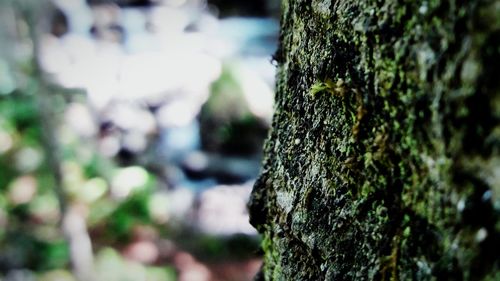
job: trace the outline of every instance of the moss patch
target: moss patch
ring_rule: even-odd
[[[495,106],[500,92],[499,82],[493,73],[500,73],[499,65],[491,62],[500,60],[498,19],[486,10],[497,9],[493,1],[314,1],[314,5],[304,1],[284,1],[281,44],[276,55],[279,60],[276,107],[272,130],[265,147],[266,157],[262,174],[255,186],[250,205],[252,221],[270,242],[266,247],[266,266],[271,265],[273,274],[266,275],[268,280],[284,280],[300,276],[302,280],[473,280],[493,278],[500,265],[492,249],[500,247],[498,226],[500,203],[494,195],[500,180],[495,178],[493,164],[500,160],[499,113]],[[287,201],[277,194],[286,194]]]

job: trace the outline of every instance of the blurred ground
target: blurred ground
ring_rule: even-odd
[[[214,1],[188,0],[142,1],[54,0],[51,5],[37,1],[5,1],[0,2],[0,147],[0,280],[250,280],[260,267],[259,237],[248,222],[246,202],[260,167],[262,144],[270,124],[272,109],[274,74],[271,55],[276,47],[278,32],[276,1]]]

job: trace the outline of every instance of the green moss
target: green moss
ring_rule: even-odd
[[[347,91],[347,89],[343,80],[342,79],[338,79],[335,83],[331,80],[327,79],[323,82],[317,82],[312,85],[309,92],[310,92],[311,97],[315,98],[319,93],[324,92],[325,92],[333,96],[340,97],[344,97]]]
[[[490,137],[494,143],[498,139],[485,124],[494,123],[494,118],[487,114],[489,98],[497,87],[485,74],[499,69],[484,62],[498,60],[497,50],[480,45],[492,42],[497,19],[481,5],[491,8],[491,3],[472,1],[458,5],[448,1],[343,1],[328,6],[333,14],[327,19],[321,6],[329,1],[314,1],[314,8],[302,1],[284,1],[282,47],[283,61],[280,65],[274,127],[266,147],[267,157],[262,178],[271,183],[257,193],[263,196],[268,214],[264,223],[268,238],[265,261],[266,279],[335,280],[397,280],[466,279],[474,274],[484,274],[471,267],[478,264],[484,272],[499,266],[482,257],[472,234],[479,228],[498,229],[498,224],[472,226],[464,223],[468,208],[463,215],[456,206],[463,198],[465,206],[477,206],[470,198],[481,198],[481,192],[491,187],[492,178],[485,178],[487,162],[498,158],[498,153],[486,150],[485,140]],[[277,192],[289,193],[294,204],[285,210],[277,205]],[[497,218],[492,211],[485,216]],[[483,19],[477,19],[481,13],[487,13]],[[489,25],[482,22],[488,19],[494,22]],[[483,156],[485,160],[470,161]],[[491,205],[480,210],[492,210]]]
[[[262,248],[265,254],[264,257],[264,272],[266,280],[281,280],[280,275],[281,277],[282,271],[281,273],[280,256],[278,250],[278,248],[273,240],[272,236],[266,233],[262,241]]]

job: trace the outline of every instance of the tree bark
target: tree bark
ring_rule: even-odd
[[[249,206],[251,222],[263,235],[264,264],[260,276],[266,280],[500,280],[500,83],[500,1],[492,0],[342,0],[283,0],[280,45],[275,57],[278,64],[276,104],[272,128],[264,149],[266,155],[262,172],[254,187]]]

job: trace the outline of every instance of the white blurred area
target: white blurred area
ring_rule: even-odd
[[[233,19],[219,20],[207,10],[204,1],[196,0],[171,0],[159,1],[157,6],[146,8],[121,8],[111,3],[88,6],[84,0],[53,0],[54,4],[68,17],[68,32],[60,37],[47,33],[43,39],[40,57],[41,65],[54,81],[64,87],[85,89],[88,95],[90,106],[97,111],[102,111],[118,102],[151,103],[161,103],[168,99],[177,109],[166,109],[167,113],[157,117],[159,124],[170,126],[183,126],[190,122],[209,95],[209,85],[220,76],[223,61],[237,61],[245,89],[245,97],[251,106],[252,111],[260,117],[269,120],[272,109],[272,99],[274,72],[269,56],[253,56],[249,58],[242,58],[241,53],[246,37],[255,36],[256,30],[270,26],[275,29],[269,32],[276,32],[276,26],[271,20],[245,19]],[[247,25],[255,25],[249,28],[240,28]]]
[[[86,104],[73,103],[66,110],[65,117],[68,127],[84,139],[98,139],[96,146],[103,155],[114,158],[124,148],[131,153],[149,153],[142,161],[151,162],[170,178],[168,190],[158,191],[151,203],[152,214],[162,223],[174,219],[193,225],[203,232],[216,235],[228,235],[236,233],[255,234],[255,230],[249,225],[246,205],[252,186],[253,179],[247,177],[241,184],[225,185],[212,180],[193,181],[180,172],[180,164],[189,160],[193,167],[210,168],[215,162],[224,167],[244,166],[246,162],[240,159],[224,160],[201,153],[198,115],[203,105],[209,98],[212,83],[221,77],[224,67],[230,64],[233,77],[238,82],[244,97],[243,101],[254,116],[269,124],[272,116],[275,67],[271,63],[271,55],[274,50],[274,42],[255,43],[258,38],[277,37],[278,23],[271,19],[243,18],[218,19],[203,0],[163,0],[150,7],[120,7],[109,1],[99,5],[88,5],[85,0],[52,0],[53,4],[66,16],[67,22],[52,22],[53,30],[66,30],[60,34],[43,34],[39,56],[40,64],[52,82],[68,89],[83,89],[86,94]],[[126,197],[145,177],[139,168],[132,167],[115,176],[111,188],[111,194],[118,199]],[[256,175],[257,167],[251,171],[245,174]],[[60,138],[62,142],[67,141],[63,132]],[[201,155],[192,162],[193,155]]]

